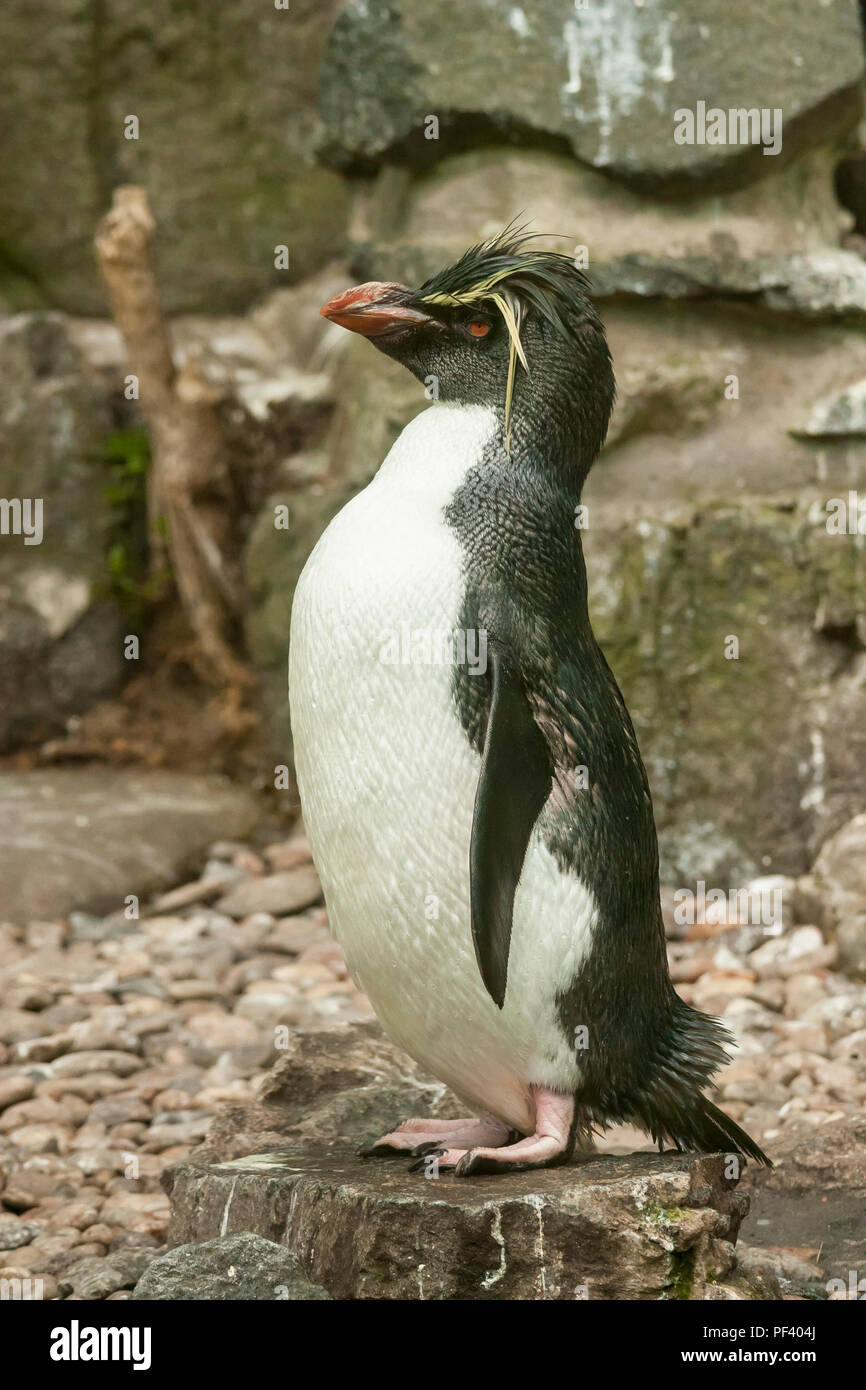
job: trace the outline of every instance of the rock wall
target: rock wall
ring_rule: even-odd
[[[432,7],[409,0],[347,0],[327,40],[320,96],[327,154],[342,167],[364,167],[390,156],[414,160],[425,114],[436,114],[446,143],[475,145],[487,133],[560,148],[582,163],[654,192],[704,185],[712,190],[762,172],[762,154],[755,146],[675,144],[670,135],[673,110],[702,96],[723,109],[770,105],[784,113],[786,160],[857,121],[862,73],[857,16],[854,4],[835,3],[825,23],[817,23],[811,0],[793,0],[782,9],[757,10],[746,0],[694,0],[675,6],[663,0],[637,5],[615,0],[576,5],[567,0],[537,0],[530,6],[500,6],[488,0],[437,0]]]
[[[246,643],[262,675],[274,750],[289,759],[284,673],[292,588],[308,551],[335,511],[370,478],[402,425],[427,403],[413,378],[317,318],[317,305],[352,278],[418,279],[519,214],[565,252],[584,256],[609,331],[620,392],[608,444],[587,485],[586,547],[594,623],[634,715],[655,798],[666,879],[736,882],[755,872],[803,873],[826,838],[862,809],[866,741],[866,260],[851,212],[838,201],[836,171],[844,165],[847,204],[855,208],[865,52],[855,0],[761,8],[715,0],[596,0],[583,9],[566,0],[503,7],[484,0],[352,0],[263,11],[244,0],[227,14],[162,2],[133,23],[112,0],[62,6],[46,29],[13,7],[0,21],[5,38],[32,41],[5,101],[16,100],[1,198],[0,295],[11,309],[73,310],[68,331],[91,399],[86,422],[63,436],[79,462],[116,419],[124,365],[116,338],[94,318],[103,308],[88,249],[95,219],[117,181],[145,182],[160,225],[160,279],[175,322],[179,353],[196,352],[219,391],[245,509]],[[767,110],[763,143],[678,143],[678,113],[708,107]],[[55,362],[15,388],[30,410],[65,377]],[[46,120],[53,164],[36,167],[29,153]],[[86,548],[97,566],[104,555],[96,505]],[[38,316],[25,332],[66,333],[63,318]],[[274,270],[274,244],[290,246],[289,271]],[[139,139],[123,138],[127,114],[140,116]],[[280,505],[289,505],[290,529],[273,524]],[[8,736],[13,743],[36,735],[22,726]]]
[[[313,161],[316,73],[321,46],[337,7],[337,0],[293,0],[287,9],[241,0],[226,6],[159,0],[143,9],[115,0],[59,0],[45,24],[25,1],[13,0],[0,17],[0,48],[10,55],[0,95],[0,124],[3,130],[3,182],[0,191],[0,296],[16,307],[58,306],[73,313],[105,313],[105,298],[92,255],[93,230],[117,183],[141,183],[147,188],[161,231],[160,272],[167,305],[172,311],[239,309],[286,273],[274,269],[274,246],[291,246],[290,278],[296,279],[316,269],[340,248],[348,198],[340,179]]]

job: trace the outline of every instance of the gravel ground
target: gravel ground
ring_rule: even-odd
[[[369,1003],[348,978],[339,947],[331,940],[306,840],[296,837],[258,850],[236,843],[213,844],[200,878],[143,905],[139,921],[74,913],[65,921],[0,926],[0,1279],[41,1278],[43,1298],[123,1299],[164,1242],[169,1206],[158,1181],[163,1168],[187,1156],[201,1141],[218,1106],[251,1099],[288,1030],[372,1018]],[[836,971],[836,947],[819,927],[794,917],[777,936],[761,926],[728,925],[724,920],[679,927],[665,892],[671,972],[684,999],[726,1020],[740,1047],[715,1096],[767,1148],[793,1127],[819,1125],[862,1110],[866,1092],[866,987]],[[645,1136],[624,1126],[605,1137],[599,1147],[615,1151],[650,1147]],[[791,880],[786,898],[820,919],[820,903]]]
[[[370,1006],[348,978],[340,950],[330,937],[306,841],[297,838],[256,851],[241,844],[215,844],[200,878],[144,906],[138,921],[73,913],[68,921],[0,926],[0,1278],[39,1276],[45,1297],[121,1298],[164,1242],[169,1204],[158,1182],[163,1169],[189,1153],[202,1139],[218,1106],[251,1099],[280,1045],[281,1030],[372,1018]]]

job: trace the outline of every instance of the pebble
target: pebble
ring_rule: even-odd
[[[64,924],[54,922],[32,921],[25,929],[25,941],[28,947],[34,950],[60,950],[68,930]]]
[[[0,1079],[0,1112],[15,1104],[28,1099],[34,1094],[35,1084],[32,1078],[26,1075],[13,1075]]]
[[[29,1223],[8,1215],[1,1215],[0,1220],[0,1252],[4,1252],[17,1249],[28,1244],[41,1233],[42,1227],[33,1223]]]
[[[249,1019],[229,1014],[197,1014],[189,1019],[188,1024],[190,1031],[213,1047],[223,1049],[260,1041],[260,1031]]]
[[[71,1034],[67,1033],[48,1035],[16,1043],[13,1055],[17,1061],[26,1062],[35,1062],[52,1061],[71,1049],[73,1041]]]
[[[69,1076],[78,1077],[90,1073],[103,1071],[124,1077],[138,1070],[141,1065],[141,1058],[134,1053],[109,1050],[71,1052],[56,1059],[52,1068],[52,1076]]]
[[[58,1287],[61,1295],[75,1295],[79,1298],[92,1301],[106,1298],[123,1287],[126,1281],[124,1274],[114,1268],[105,1260],[94,1256],[89,1256],[74,1265],[58,1279]]]
[[[312,860],[312,855],[308,839],[304,836],[296,836],[286,841],[272,844],[264,850],[264,856],[272,871],[284,871],[293,869],[302,864],[310,864]]]
[[[294,869],[271,874],[260,878],[252,877],[237,885],[217,903],[217,909],[234,918],[244,918],[254,913],[264,912],[278,916],[294,913],[317,902],[321,896],[321,888],[314,867],[302,865]]]
[[[821,931],[815,926],[801,926],[784,935],[773,938],[757,948],[748,958],[751,968],[755,969],[761,978],[774,977],[784,978],[796,972],[812,969],[816,966],[832,966],[837,955],[835,945],[825,943]]]
[[[83,1234],[87,1241],[91,1241],[96,1242],[107,1247],[110,1245],[114,1235],[114,1228],[102,1222],[96,1222],[84,1231]]]

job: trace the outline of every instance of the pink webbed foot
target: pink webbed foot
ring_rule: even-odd
[[[472,1117],[463,1119],[441,1120],[416,1117],[405,1121],[394,1130],[359,1149],[359,1155],[363,1157],[387,1156],[402,1153],[418,1156],[434,1152],[442,1152],[451,1147],[465,1150],[475,1146],[495,1147],[507,1144],[514,1132],[493,1116],[485,1115],[479,1118]]]
[[[567,1161],[573,1149],[574,1098],[570,1095],[559,1094],[543,1087],[532,1087],[536,1103],[535,1133],[513,1142],[495,1145],[466,1144],[461,1141],[444,1146],[438,1150],[428,1149],[421,1162],[413,1166],[416,1172],[435,1154],[438,1169],[452,1169],[457,1177],[530,1170],[551,1166]]]

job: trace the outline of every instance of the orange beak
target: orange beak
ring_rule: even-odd
[[[322,307],[320,311],[321,315],[341,326],[369,338],[381,336],[428,321],[429,316],[419,311],[399,304],[386,302],[398,292],[403,293],[407,287],[396,283],[368,282],[340,293]]]

